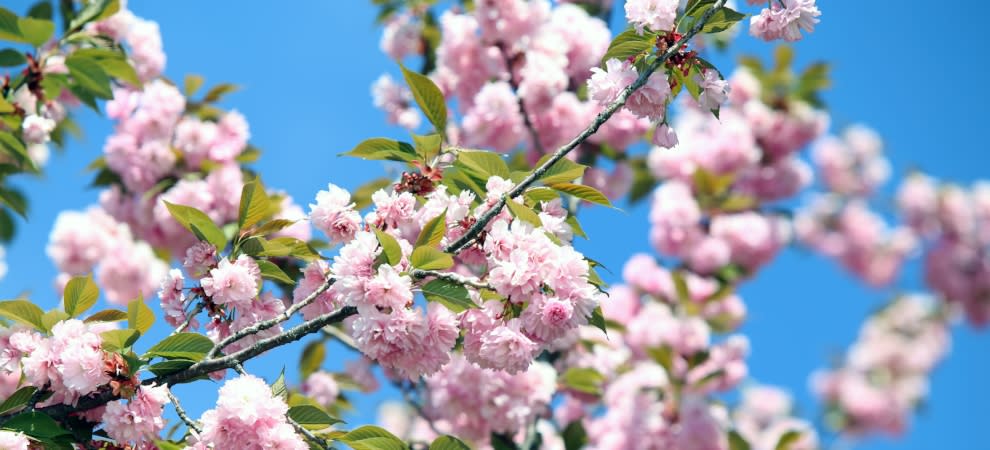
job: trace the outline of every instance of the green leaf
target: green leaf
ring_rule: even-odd
[[[0,414],[4,414],[27,405],[31,398],[37,390],[37,388],[32,386],[25,386],[20,388],[3,401],[0,405]]]
[[[73,55],[77,57],[85,57],[96,61],[107,74],[134,86],[141,86],[141,82],[136,71],[127,60],[124,54],[120,52],[107,49],[97,48],[86,48],[74,52]]]
[[[408,446],[404,442],[394,435],[381,427],[369,425],[357,428],[335,439],[347,444],[355,450],[407,450]]]
[[[226,245],[226,238],[221,229],[203,212],[193,207],[175,204],[163,200],[163,202],[174,219],[185,228],[194,234],[199,240],[207,242],[215,246],[218,250],[222,250]]]
[[[23,300],[0,301],[0,316],[4,317],[35,328],[39,330],[44,330],[42,319],[44,311],[29,301]]]
[[[160,450],[181,450],[186,447],[185,443],[177,443],[169,441],[158,440],[154,440],[154,445]]]
[[[238,90],[239,86],[229,83],[222,83],[211,88],[206,94],[203,99],[203,102],[207,103],[211,103],[219,101],[226,95]]]
[[[184,95],[188,98],[192,97],[202,86],[205,80],[201,75],[195,74],[187,74],[184,78],[184,84],[183,89]]]
[[[537,213],[528,207],[509,199],[506,204],[514,217],[525,222],[532,224],[534,227],[538,227],[542,226],[542,222]]]
[[[437,216],[427,222],[423,227],[415,243],[416,248],[424,246],[435,247],[439,245],[446,232],[446,209]]]
[[[450,435],[443,435],[434,440],[429,446],[429,450],[470,450],[470,447],[462,441]]]
[[[122,310],[111,309],[100,311],[91,315],[83,321],[87,323],[100,322],[113,322],[122,321],[128,319],[128,314]]]
[[[550,184],[549,187],[556,190],[590,202],[610,207],[613,206],[607,197],[596,189],[589,186],[569,183],[557,183],[555,184]]]
[[[289,417],[303,427],[309,430],[321,430],[327,428],[336,423],[340,423],[341,421],[332,417],[324,411],[314,406],[308,405],[298,405],[290,408],[288,412]]]
[[[461,150],[457,156],[457,161],[458,165],[472,172],[484,180],[486,180],[492,176],[498,176],[504,179],[510,179],[510,170],[503,157],[493,152],[476,150]]]
[[[735,430],[731,430],[728,435],[729,446],[730,450],[750,450],[751,448],[748,442]]]
[[[442,136],[438,134],[432,134],[424,136],[412,134],[412,136],[416,151],[421,157],[423,162],[429,164],[432,159],[440,153],[442,141]]]
[[[40,47],[51,39],[55,29],[54,23],[50,20],[27,17],[18,19],[18,26],[24,41],[31,44],[36,47]]]
[[[70,434],[70,432],[64,429],[48,415],[37,411],[33,411],[20,414],[10,419],[3,424],[3,429],[14,431],[19,431],[31,437],[45,439]]]
[[[19,192],[11,189],[7,189],[0,185],[0,204],[5,205],[16,212],[22,217],[26,218],[27,210],[26,198]]]
[[[66,58],[65,63],[71,76],[80,87],[84,88],[87,93],[96,97],[106,99],[112,98],[112,93],[110,85],[110,77],[97,61],[88,57],[75,54],[71,54]]]
[[[156,363],[149,366],[147,369],[157,376],[164,376],[178,372],[187,369],[195,363],[189,360],[168,360]]]
[[[143,355],[146,358],[157,356],[169,359],[183,359],[193,361],[200,361],[214,346],[214,342],[204,335],[198,333],[182,332],[168,337],[151,348]]]
[[[386,261],[391,265],[396,265],[401,262],[402,252],[400,245],[394,237],[376,227],[372,228],[382,248],[382,251],[386,258]]]
[[[0,50],[0,67],[13,67],[25,64],[27,60],[22,53],[14,49],[9,48]]]
[[[326,355],[326,349],[324,343],[321,341],[313,341],[305,347],[300,358],[299,367],[299,371],[302,378],[306,378],[311,374],[317,371],[322,365]]]
[[[142,298],[138,298],[128,303],[128,328],[135,329],[144,334],[149,330],[155,321],[155,317],[153,311],[147,306]]]
[[[415,248],[410,257],[410,262],[413,267],[424,270],[438,270],[450,268],[454,265],[454,261],[451,255],[433,247],[422,246]]]
[[[272,385],[271,388],[272,395],[285,401],[287,400],[289,395],[289,391],[285,381],[285,371],[284,367],[283,367],[278,378],[276,380]]]
[[[553,184],[566,182],[570,182],[582,176],[587,166],[576,163],[563,157],[548,168],[539,179],[545,184]],[[542,166],[543,163],[549,159],[550,155],[546,155],[537,163],[537,167]]]
[[[575,420],[566,426],[562,433],[562,437],[564,441],[565,450],[578,450],[587,445],[588,440],[587,433],[580,420]]]
[[[613,39],[601,61],[602,67],[610,59],[614,58],[620,61],[624,61],[633,56],[644,52],[654,47],[656,40],[656,35],[651,33],[646,33],[639,35],[635,29],[629,28],[617,36]]]
[[[109,351],[118,351],[131,346],[142,335],[137,330],[131,329],[118,329],[116,330],[111,330],[101,333],[101,341],[103,349]]]
[[[792,446],[796,443],[802,438],[803,434],[800,432],[795,430],[791,430],[783,434],[779,439],[775,447],[775,450],[791,450]]]
[[[418,156],[415,148],[411,145],[407,143],[385,138],[371,138],[360,143],[349,151],[341,154],[341,156],[351,156],[369,160],[389,160],[403,162],[410,162],[416,160]]]
[[[746,15],[733,10],[727,7],[723,7],[714,13],[705,24],[701,31],[704,33],[715,33],[727,30],[746,17]]]
[[[571,367],[558,379],[559,383],[566,387],[586,394],[599,395],[602,393],[602,384],[604,381],[604,376],[595,369]]]
[[[697,17],[701,15],[709,6],[714,5],[715,0],[691,0],[685,8],[685,16],[692,17]]]
[[[592,312],[592,314],[589,318],[589,323],[602,331],[607,334],[606,327],[606,323],[601,307],[597,306]]]
[[[280,231],[298,222],[297,220],[279,219],[273,219],[260,226],[255,228],[251,233],[260,236],[266,236]]]
[[[71,317],[76,317],[90,308],[96,303],[100,292],[91,275],[84,277],[75,277],[69,280],[65,287],[63,295],[64,309],[67,314]]]
[[[319,258],[319,254],[305,242],[293,237],[280,237],[269,240],[263,238],[259,236],[255,236],[248,239],[241,243],[241,251],[251,256],[282,257],[292,256],[307,261],[311,261]]]
[[[53,16],[53,8],[51,2],[46,0],[42,0],[32,5],[28,11],[27,16],[39,19],[51,20]]]
[[[294,285],[295,281],[290,277],[277,265],[269,261],[261,259],[255,261],[259,267],[261,276],[263,278],[283,283],[289,285]]]
[[[78,30],[88,22],[107,17],[119,11],[120,7],[119,0],[91,0],[86,5],[71,21],[69,25],[69,30]]]
[[[447,280],[441,279],[436,279],[422,286],[422,291],[425,298],[429,301],[435,301],[442,304],[454,313],[458,313],[467,309],[479,307],[470,299],[467,289],[461,284]]]
[[[558,193],[552,189],[544,187],[537,187],[535,188],[531,188],[524,192],[524,196],[529,199],[534,203],[547,202],[560,198]]]
[[[409,87],[418,105],[428,119],[434,126],[436,131],[441,135],[445,135],[447,119],[447,109],[444,97],[440,90],[429,77],[410,71],[400,64],[401,69],[405,80]]]
[[[0,150],[16,159],[21,167],[36,172],[37,168],[34,164],[29,155],[24,144],[19,138],[8,132],[4,131],[0,131]]]
[[[238,223],[240,230],[244,230],[268,216],[271,210],[270,200],[268,195],[258,179],[254,179],[243,186],[240,199],[239,210]],[[218,249],[223,248],[218,245]]]
[[[44,330],[48,331],[51,330],[54,325],[62,321],[70,318],[69,314],[57,309],[53,309],[46,312],[42,317],[42,323],[44,327]]]

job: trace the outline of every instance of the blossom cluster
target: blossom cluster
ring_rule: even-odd
[[[329,266],[322,262],[310,263],[293,295],[296,303],[311,295],[331,275],[335,283],[302,311],[307,319],[347,306],[357,307],[359,314],[346,324],[361,351],[384,366],[408,376],[434,373],[450,360],[450,352],[463,329],[465,357],[483,367],[517,372],[525,370],[542,348],[587,321],[602,294],[588,281],[589,263],[567,243],[572,236],[559,201],[544,203],[540,216],[543,222],[539,228],[513,217],[505,210],[485,229],[484,238],[455,255],[455,272],[460,272],[488,285],[497,298],[483,299],[475,288],[469,288],[470,301],[478,306],[454,316],[446,307],[431,301],[424,311],[416,306],[410,256],[422,228],[430,221],[443,221],[445,233],[438,243],[443,246],[457,240],[513,183],[495,176],[488,180],[488,199],[477,203],[474,194],[466,190],[454,196],[443,185],[427,195],[421,206],[411,193],[380,190],[371,196],[375,208],[362,218],[355,210],[348,192],[334,185],[319,193],[310,211],[311,222],[334,242],[345,242]],[[383,230],[399,245],[399,260],[388,264],[378,262],[385,250],[374,230]]]
[[[813,374],[812,381],[815,391],[828,406],[826,419],[830,426],[844,433],[857,434],[884,432],[895,435],[903,432],[911,414],[927,394],[930,373],[947,352],[950,340],[945,313],[931,297],[916,294],[899,297],[863,324],[858,339],[847,352],[843,361],[838,367]]]
[[[759,15],[753,16],[750,21],[750,34],[766,41],[782,39],[791,42],[797,41],[802,38],[801,31],[809,33],[813,32],[815,26],[820,20],[821,13],[816,4],[816,0],[783,0],[769,2],[769,6],[761,11]],[[749,0],[750,4],[763,2]]]
[[[990,323],[990,304],[987,300],[990,289],[990,259],[987,252],[990,241],[990,185],[985,181],[978,181],[969,188],[947,183],[941,183],[926,175],[915,173],[907,176],[899,187],[896,200],[899,212],[904,222],[925,242],[924,269],[925,282],[942,299],[963,310],[969,322],[979,327]]]
[[[796,433],[796,437],[790,438],[788,448],[795,450],[816,450],[820,448],[817,434],[811,424],[792,415],[794,407],[793,398],[786,392],[770,385],[752,385],[741,389],[741,400],[731,414],[732,421],[737,432],[750,444],[750,448],[756,450],[769,450],[776,449],[783,439],[787,439],[788,434]]]
[[[285,419],[288,407],[283,399],[274,395],[268,385],[261,379],[251,375],[242,375],[234,379],[228,380],[219,390],[219,397],[215,408],[205,412],[200,419],[203,431],[197,436],[191,436],[188,448],[195,450],[214,448],[267,448],[291,450],[306,450],[308,446]]]

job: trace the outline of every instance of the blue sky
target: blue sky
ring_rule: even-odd
[[[235,82],[244,89],[228,97],[224,105],[245,113],[251,125],[252,143],[265,150],[259,166],[268,186],[284,189],[304,205],[329,182],[352,188],[382,173],[380,164],[335,156],[365,138],[377,136],[405,137],[403,131],[385,124],[383,114],[372,107],[368,86],[383,71],[397,72],[397,66],[378,50],[379,29],[373,23],[375,12],[365,0],[279,2],[159,2],[131,0],[135,14],[159,22],[168,56],[166,75],[178,81],[188,72],[204,75],[208,83]],[[833,117],[833,129],[861,121],[881,132],[897,175],[918,167],[937,177],[967,183],[987,174],[987,145],[975,140],[977,118],[990,97],[979,78],[987,69],[981,15],[964,13],[978,2],[958,2],[945,12],[879,2],[822,2],[823,20],[816,32],[796,45],[798,66],[822,59],[833,64],[834,87],[824,95]],[[860,321],[898,289],[875,290],[864,287],[832,263],[805,251],[788,250],[741,291],[751,313],[744,330],[752,341],[751,372],[757,381],[784,386],[796,395],[802,413],[813,418],[818,408],[806,387],[809,372],[824,365],[855,338]],[[51,285],[56,271],[42,250],[58,211],[83,208],[96,202],[97,191],[86,188],[91,177],[83,168],[101,153],[103,144],[111,123],[85,110],[81,115],[85,138],[72,143],[65,154],[53,156],[43,180],[18,180],[30,195],[33,210],[6,255],[11,270],[0,284],[0,299],[30,291],[35,302],[49,308],[57,303]],[[990,385],[980,382],[990,367],[984,352],[990,336],[961,324],[954,329],[952,353],[932,377],[930,400],[902,440],[871,439],[855,447],[865,449],[990,448],[990,443],[971,439],[990,415]],[[634,252],[648,251],[645,204],[620,211],[589,209],[581,220],[592,240],[580,244],[582,250],[618,273],[625,259]],[[187,409],[195,416],[213,405],[215,386],[202,382],[178,389]],[[300,345],[248,365],[250,371],[271,377],[285,364],[291,379]],[[741,35],[730,54],[711,58],[724,71],[738,53],[768,54],[773,47]],[[360,413],[347,419],[352,424],[373,421],[373,402],[390,393],[386,391],[357,404]],[[896,288],[920,288],[919,264],[910,265]],[[332,352],[326,366],[337,369],[350,354]],[[30,3],[18,0],[6,7],[22,13]],[[612,28],[620,26],[620,9]]]

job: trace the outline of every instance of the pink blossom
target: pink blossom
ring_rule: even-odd
[[[403,13],[393,15],[385,25],[381,39],[379,44],[382,51],[387,54],[393,59],[400,60],[406,56],[420,54],[423,47],[422,28],[422,24],[414,19],[412,15]]]
[[[332,374],[322,371],[317,371],[310,374],[306,379],[301,388],[303,394],[309,396],[318,403],[322,405],[334,405],[339,392],[339,387]]]
[[[188,274],[197,277],[201,277],[205,275],[218,264],[217,259],[217,249],[211,243],[204,241],[199,241],[187,249],[183,263],[183,267]]]
[[[498,370],[503,370],[509,373],[515,373],[525,370],[530,364],[538,349],[538,345],[524,335],[520,329],[520,323],[518,319],[512,319],[505,325],[497,326],[483,336],[478,356],[480,360],[474,361],[483,367]]]
[[[173,326],[177,326],[185,321],[187,317],[185,310],[185,295],[183,291],[184,285],[184,279],[180,270],[176,269],[171,269],[166,277],[162,280],[160,289],[158,294],[161,301],[161,306],[167,322]],[[195,329],[199,325],[194,325],[190,322],[190,326]]]
[[[638,73],[635,67],[628,63],[615,58],[612,58],[605,62],[606,70],[595,67],[591,68],[591,76],[587,83],[588,89],[588,98],[597,102],[602,106],[606,106],[616,100],[621,92],[638,78]]]
[[[377,275],[365,284],[365,290],[364,302],[383,308],[389,308],[398,309],[403,308],[412,303],[413,296],[410,277],[406,275],[400,275],[391,265],[383,264],[378,268]]]
[[[388,122],[412,130],[418,128],[421,122],[421,116],[412,105],[413,97],[408,88],[396,82],[387,74],[383,74],[373,84],[371,90],[374,106],[386,112]]]
[[[352,240],[360,225],[360,215],[354,208],[350,195],[347,191],[333,184],[328,184],[328,190],[318,192],[316,198],[316,204],[310,204],[310,219],[315,227],[326,234],[332,243],[340,243]]]
[[[309,448],[302,439],[293,432],[285,417],[289,407],[279,398],[273,395],[269,386],[262,380],[251,375],[242,375],[225,383],[220,389],[216,408],[206,411],[200,419],[203,430],[196,443],[204,446],[211,445],[215,448],[269,448],[303,450]]]
[[[498,152],[506,152],[514,148],[526,138],[525,127],[516,96],[507,82],[492,82],[484,85],[473,99],[472,106],[466,113],[462,122],[467,145],[489,147]]]
[[[149,443],[153,440],[158,438],[165,425],[165,420],[162,416],[163,405],[170,403],[166,386],[159,386],[147,387],[143,386],[138,388],[136,395],[125,405],[124,400],[118,400],[108,403],[102,417],[104,428],[110,437],[119,443]]]
[[[706,110],[717,110],[728,98],[729,85],[727,81],[721,79],[720,75],[717,70],[711,69],[705,69],[701,78],[696,76],[698,85],[702,91],[698,99],[700,106]]]
[[[55,129],[56,123],[53,119],[31,114],[25,117],[22,122],[22,135],[25,142],[37,144],[49,142],[50,138],[49,135]]]
[[[675,181],[669,181],[662,184],[655,190],[650,215],[651,228],[650,235],[651,242],[660,253],[671,255],[681,255],[701,237],[701,231],[699,226],[701,218],[701,211],[688,185]]]
[[[679,1],[675,0],[627,0],[625,4],[626,19],[635,27],[641,35],[646,28],[652,31],[669,31],[673,29],[679,5]]]
[[[791,42],[801,40],[801,30],[810,33],[814,31],[814,27],[819,21],[820,11],[815,4],[817,0],[784,0],[782,6],[774,2],[771,7],[763,9],[760,14],[751,18],[750,34],[766,41],[781,39]]]
[[[107,258],[102,262],[96,275],[99,283],[104,289],[106,298],[109,302],[120,305],[124,305],[137,298],[150,297],[159,286],[160,281],[166,272],[166,266],[154,253],[151,247],[145,242],[139,241],[135,242],[121,241],[108,253]]]
[[[665,123],[659,123],[655,129],[652,141],[653,144],[660,147],[669,149],[678,145],[678,139],[674,130]]]
[[[216,304],[230,304],[234,306],[244,306],[257,296],[258,291],[261,281],[259,268],[252,258],[246,255],[240,255],[232,264],[229,259],[222,258],[216,268],[210,270],[209,276],[202,278],[200,282],[206,295],[210,296]]]
[[[28,450],[31,444],[26,435],[20,432],[16,432],[3,430],[4,431],[0,431],[0,448],[11,450]]]
[[[549,1],[545,0],[528,1],[524,0],[479,0],[476,4],[475,16],[480,26],[481,36],[486,42],[495,43],[499,42],[506,43],[514,42],[534,32],[538,26],[547,20],[550,10]]]
[[[328,265],[323,260],[318,260],[311,263],[304,269],[302,278],[298,281],[293,293],[293,303],[297,303],[310,296],[321,286],[327,282],[327,272],[329,269]],[[311,320],[315,317],[335,311],[340,306],[333,294],[328,290],[323,291],[313,302],[301,309],[304,320]]]

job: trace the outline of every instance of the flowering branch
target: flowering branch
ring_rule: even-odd
[[[293,314],[314,301],[330,287],[334,283],[335,279],[328,277],[319,287],[308,296],[301,301],[294,304],[288,308],[282,313],[271,319],[259,322],[240,330],[217,343],[206,355],[206,359],[212,358],[220,351],[227,346],[247,336],[269,329],[290,318]]]
[[[487,283],[481,281],[476,278],[463,276],[452,272],[441,272],[430,270],[415,269],[410,272],[411,277],[417,279],[424,279],[428,277],[432,277],[442,279],[478,289],[482,289],[495,290],[494,287]]]
[[[193,309],[187,316],[185,321],[178,326],[170,335],[174,335],[179,333],[185,330],[190,324],[197,314],[198,315],[204,308],[206,303],[200,302]]]
[[[638,77],[634,82],[621,91],[618,97],[596,116],[595,120],[583,131],[568,143],[558,149],[542,164],[500,198],[498,202],[483,213],[475,223],[458,239],[443,250],[449,253],[455,253],[470,244],[479,234],[501,211],[505,206],[507,201],[522,194],[525,190],[545,174],[549,168],[588,139],[623,106],[631,95],[637,90],[646,84],[650,76],[694,37],[698,34],[713,15],[725,6],[726,0],[717,0],[682,37],[654,60]]]

